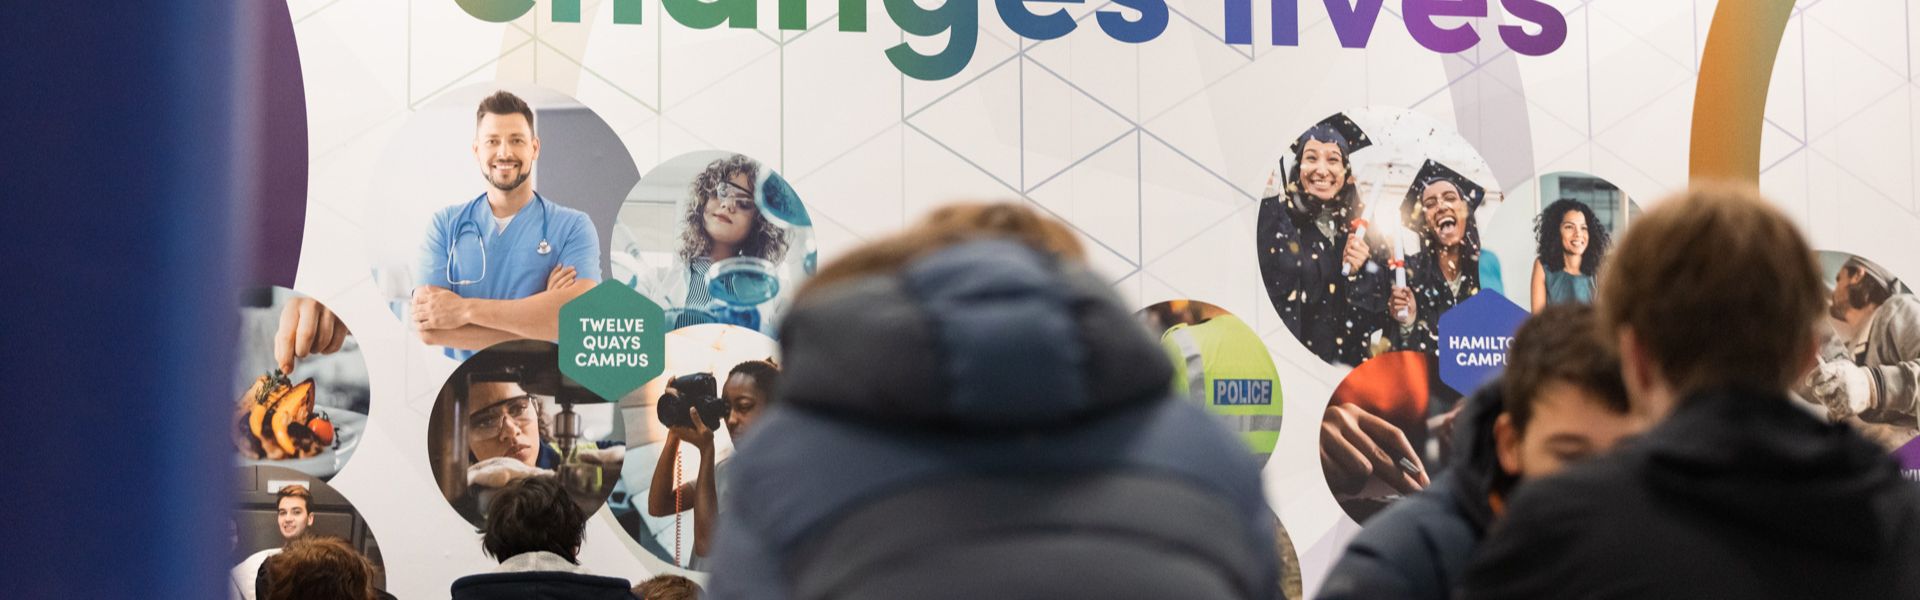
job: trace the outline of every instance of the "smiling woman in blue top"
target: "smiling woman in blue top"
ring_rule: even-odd
[[[476,133],[471,150],[488,186],[483,194],[437,211],[429,227],[419,256],[419,281],[410,304],[411,319],[423,343],[447,347],[447,355],[460,360],[495,343],[522,338],[555,340],[559,307],[588,290],[601,279],[599,238],[587,214],[561,206],[536,192],[530,179],[540,151],[533,110],[521,98],[502,90],[482,100],[476,112]]]

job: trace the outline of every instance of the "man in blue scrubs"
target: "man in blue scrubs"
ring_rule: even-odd
[[[586,213],[558,205],[534,191],[530,178],[541,147],[534,128],[534,112],[521,98],[501,90],[482,100],[476,113],[476,135],[471,149],[489,187],[482,195],[442,209],[433,218],[421,250],[417,286],[410,302],[411,319],[424,343],[446,347],[448,356],[463,360],[477,350],[516,338],[556,340],[560,306],[586,292],[600,280],[600,243],[593,225]]]

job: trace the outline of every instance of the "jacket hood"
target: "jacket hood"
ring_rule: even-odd
[[[1645,437],[1650,489],[1680,504],[1702,508],[1703,514],[1731,521],[1783,543],[1842,556],[1867,558],[1893,546],[1910,513],[1896,487],[1906,485],[1892,460],[1882,450],[1842,425],[1822,422],[1793,407],[1786,395],[1776,392],[1722,391],[1692,396],[1675,409],[1674,413]]]
[[[911,262],[901,272],[856,279],[818,292],[795,306],[781,326],[784,367],[780,401],[849,419],[936,429],[1012,432],[1062,426],[1168,396],[1172,369],[1161,349],[1101,279],[1082,266],[1065,262],[1010,239],[989,239],[959,244]]]
[[[1445,476],[1456,481],[1449,489],[1452,500],[1476,531],[1485,532],[1493,518],[1489,497],[1494,490],[1508,487],[1510,478],[1502,471],[1498,461],[1494,424],[1504,409],[1504,396],[1498,379],[1482,386],[1478,392],[1464,401],[1468,403],[1460,412],[1454,429],[1449,469]]]

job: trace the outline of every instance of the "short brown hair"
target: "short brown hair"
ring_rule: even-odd
[[[1622,328],[1628,328],[1677,393],[1688,394],[1726,386],[1785,390],[1796,376],[1798,363],[1812,342],[1811,327],[1826,308],[1825,288],[1813,252],[1797,227],[1750,186],[1730,184],[1697,185],[1661,203],[1632,224],[1600,275],[1597,302],[1604,342],[1613,343]]]
[[[523,99],[512,93],[504,90],[499,90],[480,101],[476,113],[476,127],[487,114],[502,115],[520,114],[526,118],[530,131],[535,131],[535,113]]]
[[[700,586],[686,577],[668,574],[653,577],[633,587],[631,593],[640,600],[697,600],[703,592]]]
[[[1544,308],[1526,321],[1519,329],[1509,349],[1508,363],[1502,377],[1503,407],[1517,431],[1524,432],[1540,395],[1539,390],[1551,381],[1562,381],[1586,390],[1602,401],[1603,407],[1615,413],[1626,414],[1630,408],[1616,352],[1601,341],[1597,328],[1595,309],[1579,304],[1555,304]]]
[[[311,493],[305,486],[298,484],[290,484],[281,488],[276,494],[276,499],[275,506],[277,511],[282,500],[289,498],[299,498],[303,503],[303,508],[310,512],[312,508],[312,498]]]
[[[264,565],[265,576],[262,588],[267,594],[262,597],[276,600],[332,600],[349,599],[362,600],[375,598],[374,581],[375,569],[371,563],[338,537],[310,536],[290,542],[283,551],[269,558]]]
[[[531,476],[509,484],[493,497],[486,511],[482,541],[484,552],[502,562],[518,554],[540,551],[551,552],[577,565],[576,553],[584,538],[585,514],[553,476]]]
[[[1065,225],[1021,204],[1003,203],[958,203],[937,209],[906,230],[862,245],[825,266],[802,287],[796,298],[804,299],[817,291],[848,280],[870,275],[897,272],[916,259],[957,244],[984,238],[1011,238],[1037,250],[1077,262],[1085,263],[1086,253],[1075,234]]]

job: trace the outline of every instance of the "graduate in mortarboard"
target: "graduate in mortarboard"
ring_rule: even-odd
[[[1367,335],[1383,327],[1379,306],[1365,311],[1355,304],[1358,289],[1384,289],[1385,269],[1378,258],[1386,243],[1359,218],[1364,211],[1349,158],[1372,143],[1367,136],[1346,114],[1335,114],[1306,131],[1290,146],[1290,155],[1281,162],[1282,181],[1271,182],[1258,216],[1259,260],[1268,294],[1287,327],[1314,354],[1327,362],[1357,366],[1370,356]]]
[[[1498,257],[1482,247],[1475,214],[1484,201],[1485,189],[1444,164],[1427,159],[1410,186],[1400,211],[1406,226],[1419,237],[1419,250],[1405,261],[1405,286],[1394,286],[1386,310],[1393,323],[1386,330],[1394,349],[1434,353],[1439,350],[1437,332],[1440,314],[1484,289],[1503,294]]]

